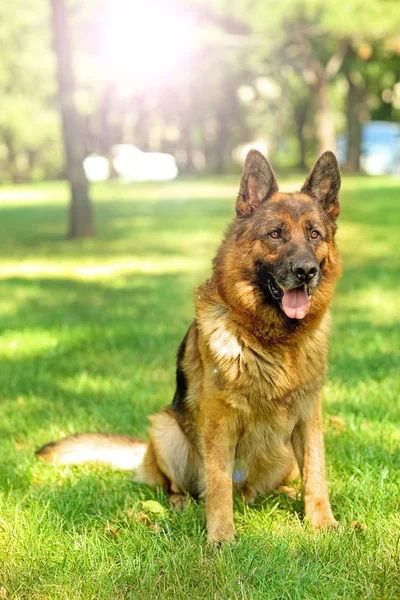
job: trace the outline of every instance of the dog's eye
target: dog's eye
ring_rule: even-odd
[[[313,230],[311,233],[311,237],[314,241],[315,240],[321,237],[321,235],[317,230]]]
[[[279,239],[280,237],[279,231],[278,230],[274,230],[269,233],[269,237],[273,239]]]

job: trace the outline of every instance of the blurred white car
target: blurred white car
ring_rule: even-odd
[[[178,169],[175,159],[172,155],[164,153],[144,152],[137,148],[131,145],[118,144],[112,147],[113,161],[113,167],[123,181],[163,181],[172,180],[176,178],[178,174]]]
[[[89,156],[84,159],[83,164],[84,169],[87,179],[91,182],[95,182],[104,181],[108,179],[110,175],[109,162],[105,157],[94,154]]]
[[[140,181],[166,181],[175,179],[178,174],[178,168],[174,157],[170,154],[162,153],[144,152],[131,145],[120,144],[112,146],[112,165],[121,180],[125,182]],[[105,157],[93,154],[85,158],[83,162],[84,169],[88,180],[93,182],[104,181],[108,179],[110,175],[109,161]]]

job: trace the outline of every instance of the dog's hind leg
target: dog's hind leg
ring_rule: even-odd
[[[134,477],[134,480],[139,483],[143,483],[155,488],[155,487],[162,486],[164,490],[168,492],[170,489],[170,481],[166,475],[162,471],[159,466],[157,457],[151,438],[142,462],[138,467]]]
[[[300,472],[298,464],[295,458],[290,468],[282,481],[282,484],[285,485],[291,482],[300,477]]]
[[[188,439],[180,427],[172,410],[167,409],[150,417],[151,422],[150,431],[150,440],[148,448],[142,463],[137,470],[136,481],[148,484],[153,487],[160,485],[170,494],[170,500],[172,505],[180,511],[183,507],[186,493],[197,495],[199,491],[199,460]]]

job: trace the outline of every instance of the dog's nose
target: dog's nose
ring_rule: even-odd
[[[305,282],[309,281],[317,274],[318,268],[315,262],[300,262],[293,265],[293,270],[300,282]]]

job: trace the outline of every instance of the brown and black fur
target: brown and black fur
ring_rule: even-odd
[[[180,508],[186,494],[205,497],[209,541],[216,542],[230,540],[235,536],[232,495],[235,490],[250,500],[280,486],[299,466],[306,516],[314,527],[337,526],[330,507],[325,473],[320,394],[326,373],[330,320],[329,307],[341,268],[339,256],[334,240],[339,207],[340,172],[334,155],[328,151],[320,157],[299,194],[280,193],[270,165],[260,153],[252,150],[246,159],[236,206],[237,217],[229,227],[225,238],[217,252],[212,277],[195,291],[196,316],[179,348],[177,360],[176,391],[171,405],[150,418],[150,438],[142,461],[137,468],[136,479],[152,486],[162,485],[170,495],[172,503]],[[285,291],[305,285],[311,297],[311,306],[304,318],[289,318],[282,309],[280,297]],[[60,461],[65,440],[39,450],[44,459]]]

